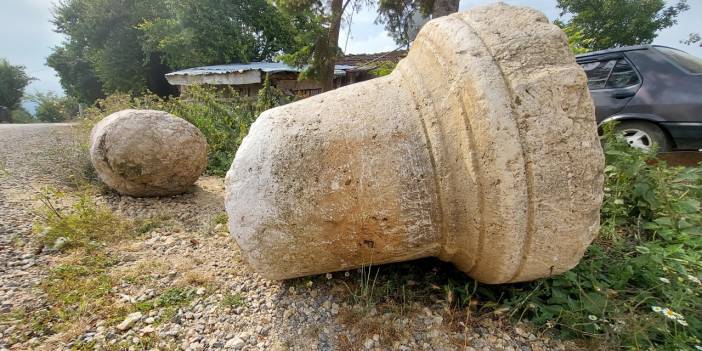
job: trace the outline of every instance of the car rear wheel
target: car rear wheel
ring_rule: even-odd
[[[652,123],[640,121],[623,121],[615,127],[615,131],[623,136],[629,145],[633,147],[649,151],[657,144],[657,150],[661,152],[671,151],[671,143],[667,136],[659,127]]]

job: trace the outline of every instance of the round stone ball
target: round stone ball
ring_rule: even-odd
[[[91,133],[90,158],[99,178],[109,187],[121,194],[137,197],[167,196],[188,192],[207,166],[207,142],[201,131],[193,125],[183,119],[162,111],[148,110],[124,110],[106,117],[95,126]]]

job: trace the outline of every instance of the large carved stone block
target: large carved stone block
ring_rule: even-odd
[[[585,74],[576,63],[561,30],[548,22],[544,15],[531,9],[497,4],[433,20],[423,28],[407,56],[390,76],[356,84],[262,113],[238,151],[226,181],[226,207],[230,220],[230,230],[250,267],[267,278],[280,279],[433,256],[451,262],[477,280],[487,283],[527,281],[563,272],[575,266],[598,231],[603,179],[603,159]]]
[[[203,134],[193,125],[182,119],[162,111],[146,110],[124,110],[106,117],[92,129],[90,154],[92,163],[100,179],[109,187],[122,194],[138,197],[174,195],[188,191],[205,169],[207,164],[207,143]]]

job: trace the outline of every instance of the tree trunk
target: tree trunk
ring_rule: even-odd
[[[432,18],[436,18],[444,16],[449,15],[458,11],[460,0],[435,0],[433,5]]]
[[[351,0],[347,0],[347,4],[344,4],[344,0],[331,0],[331,13],[326,52],[325,62],[322,69],[322,89],[324,92],[329,91],[334,89],[334,75],[338,44],[340,32],[342,15],[346,6]]]

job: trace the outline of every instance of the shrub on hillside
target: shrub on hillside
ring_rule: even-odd
[[[52,93],[42,94],[43,93],[38,93],[32,96],[31,100],[38,104],[36,109],[35,116],[37,120],[50,123],[69,121],[78,115],[79,109],[78,103],[76,99],[67,96],[63,97],[59,97]]]

